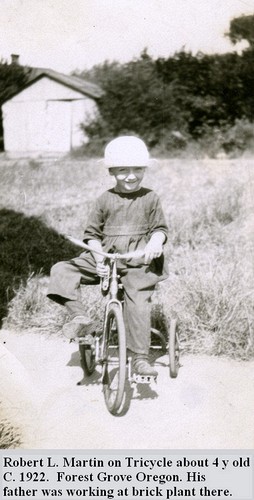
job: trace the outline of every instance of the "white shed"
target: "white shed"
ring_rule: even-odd
[[[97,110],[96,100],[102,96],[102,90],[97,86],[78,77],[68,76],[49,69],[34,68],[27,85],[3,104],[2,109],[3,114],[4,146],[5,151],[11,153],[50,153],[58,152],[65,153],[85,143],[87,139],[79,125],[88,121],[96,114]]]

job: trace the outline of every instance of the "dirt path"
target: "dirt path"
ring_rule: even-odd
[[[168,377],[167,356],[159,358],[158,365],[159,376],[157,384],[139,393],[134,392],[128,413],[122,417],[113,417],[106,411],[99,381],[99,374],[95,373],[89,380],[84,378],[79,362],[78,346],[61,338],[53,338],[32,334],[21,335],[2,330],[0,334],[0,401],[4,401],[4,414],[21,428],[23,436],[22,448],[45,449],[204,449],[249,449],[254,447],[254,430],[253,419],[254,397],[253,391],[254,373],[254,362],[240,362],[202,356],[184,356],[178,378],[174,380]]]

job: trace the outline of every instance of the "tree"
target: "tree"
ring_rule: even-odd
[[[254,49],[254,15],[243,15],[233,19],[230,23],[230,29],[227,35],[230,39],[233,44],[243,40],[247,40],[250,46],[250,48]]]
[[[22,66],[15,64],[8,64],[6,61],[0,60],[0,150],[3,146],[3,135],[2,112],[2,107],[3,103],[20,89],[24,86],[28,79],[30,70]]]
[[[169,82],[166,86],[158,73],[156,65],[152,58],[144,51],[139,58],[124,64],[106,62],[102,65],[95,67],[90,74],[96,82],[100,84],[104,91],[104,95],[99,102],[100,116],[89,124],[83,127],[90,138],[105,136],[106,140],[123,133],[132,133],[143,137],[151,147],[158,143],[163,135],[168,131],[183,129],[186,122],[186,112],[181,106],[181,92],[175,86],[174,82]],[[88,74],[84,72],[80,75],[87,79]]]
[[[234,125],[237,120],[246,119],[252,122],[254,118],[254,51],[251,47],[240,55],[236,52],[232,53],[207,55],[202,53],[194,54],[182,50],[167,58],[159,58],[155,61],[144,51],[139,58],[124,64],[107,62],[81,74],[84,78],[93,79],[100,84],[105,93],[99,102],[100,114],[90,123],[82,126],[92,143],[103,145],[113,137],[121,134],[132,133],[144,138],[150,147],[167,144],[170,150],[171,142],[170,137],[179,131],[186,140],[190,137],[196,139],[220,129],[223,130]],[[244,16],[231,22],[230,35],[234,40],[241,35],[252,43],[252,30],[254,39],[253,16]]]

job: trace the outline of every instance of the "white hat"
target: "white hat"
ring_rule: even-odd
[[[140,139],[136,137],[132,136],[123,136],[117,138],[113,140],[106,146],[104,154],[104,165],[109,168],[120,167],[147,167],[149,164],[149,153],[147,148],[144,142]]]

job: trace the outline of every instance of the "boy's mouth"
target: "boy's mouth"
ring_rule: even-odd
[[[126,187],[131,187],[129,188],[135,187],[139,184],[138,181],[126,181],[125,184]]]
[[[133,181],[124,181],[120,189],[127,190],[125,191],[130,191],[137,190],[139,187],[140,182],[137,180]]]

